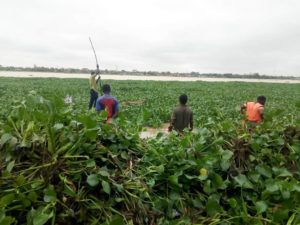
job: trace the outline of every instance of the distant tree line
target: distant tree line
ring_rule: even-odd
[[[131,70],[133,71],[119,70],[110,70],[104,69],[106,70],[100,70],[100,73],[103,74],[127,75],[148,76],[163,76],[186,77],[197,77],[220,78],[237,78],[260,79],[300,79],[299,77],[289,76],[280,76],[262,75],[258,73],[243,74],[223,73],[225,74],[215,73],[203,73],[195,72],[185,73],[171,72],[145,71]],[[86,68],[80,68],[82,69],[74,68],[62,68],[48,67],[38,66],[34,65],[33,67],[24,67],[4,66],[0,65],[0,71],[18,71],[22,72],[26,71],[33,72],[42,72],[65,73],[69,73],[77,74],[79,73],[88,74],[93,70]]]

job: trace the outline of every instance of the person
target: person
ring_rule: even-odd
[[[265,103],[266,103],[266,97],[264,96],[258,96],[256,102],[247,102],[243,105],[241,107],[241,111],[240,109],[241,114],[244,114],[246,111],[246,120],[250,125],[254,125],[254,126],[262,122],[264,118],[263,116]]]
[[[107,122],[109,123],[111,118],[116,118],[118,114],[119,110],[119,104],[118,100],[114,97],[110,95],[111,90],[110,85],[106,84],[104,84],[102,88],[102,90],[104,94],[97,99],[96,104],[96,110],[99,114],[101,110],[105,110],[107,113]]]
[[[96,101],[98,97],[97,85],[100,79],[100,73],[98,65],[97,66],[97,70],[91,72],[91,75],[89,79],[90,89],[90,93],[89,110],[91,109],[91,108],[96,106]],[[98,78],[95,77],[99,76],[98,77]]]
[[[189,128],[190,132],[193,128],[193,113],[192,111],[186,104],[188,100],[188,99],[187,95],[183,94],[179,96],[179,106],[174,109],[172,113],[170,126],[169,126],[168,130],[171,131],[174,129],[178,132],[182,132],[185,128]]]

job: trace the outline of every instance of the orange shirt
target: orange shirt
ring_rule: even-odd
[[[261,120],[261,115],[263,111],[264,107],[262,104],[255,102],[248,102],[245,104],[246,108],[246,114],[247,120],[253,122],[260,123],[262,119]]]

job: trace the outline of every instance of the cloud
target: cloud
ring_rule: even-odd
[[[0,65],[30,66],[34,64],[46,66],[73,67],[79,68],[83,67],[94,68],[94,60],[88,38],[92,37],[99,59],[101,68],[114,69],[131,69],[182,72],[198,71],[202,73],[210,72],[229,73],[243,73],[258,72],[263,74],[292,75],[300,75],[299,57],[300,43],[300,2],[296,0],[288,0],[284,1],[276,0],[226,0],[166,0],[162,1],[156,0],[149,1],[133,0],[124,1],[120,0],[101,1],[95,0],[80,1],[76,0],[54,0],[50,1],[32,0],[23,1],[11,0],[1,2],[0,15]]]

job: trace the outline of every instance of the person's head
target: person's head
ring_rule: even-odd
[[[96,74],[94,70],[93,72],[92,70],[91,75],[95,75]]]
[[[266,97],[264,96],[258,96],[257,98],[257,102],[263,105],[265,105],[266,99]]]
[[[179,101],[181,105],[185,105],[187,103],[188,99],[187,95],[186,94],[182,94],[181,96],[180,94]]]
[[[103,93],[108,94],[109,94],[111,90],[110,85],[106,84],[105,83],[102,87],[102,89]]]

